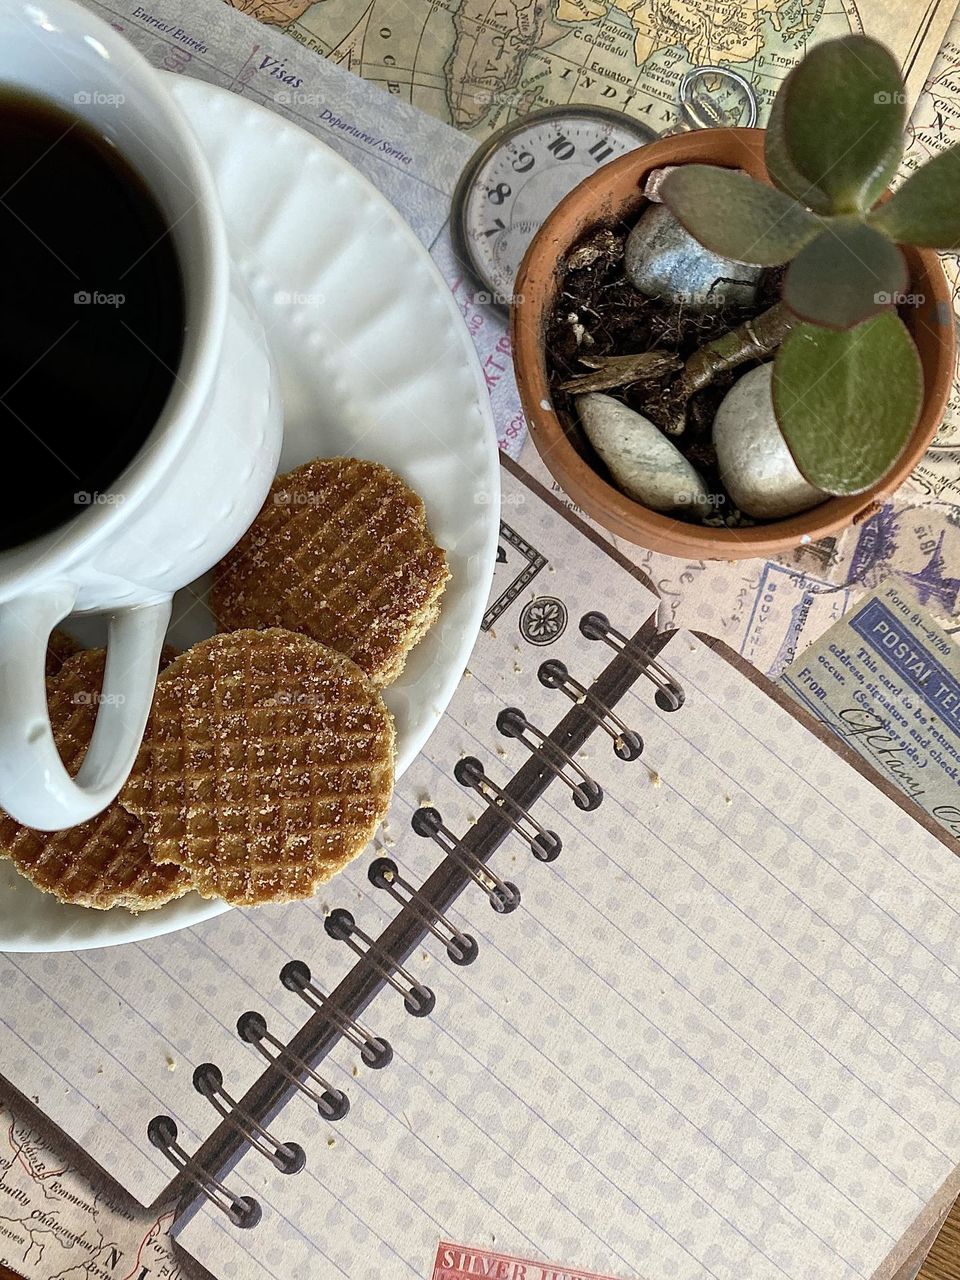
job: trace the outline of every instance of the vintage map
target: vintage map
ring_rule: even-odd
[[[168,1232],[174,1216],[172,1206],[150,1214],[118,1191],[109,1190],[101,1181],[95,1190],[88,1184],[86,1171],[79,1171],[44,1124],[21,1115],[20,1108],[0,1095],[0,1262],[25,1275],[50,1280],[185,1280],[196,1272],[182,1270]]]
[[[641,118],[660,131],[673,125],[679,80],[690,67],[720,63],[738,68],[754,84],[764,113],[788,69],[801,58],[807,43],[863,29],[888,41],[908,68],[915,59],[927,68],[931,57],[917,59],[918,46],[941,39],[949,18],[949,5],[916,1],[897,6],[868,0],[610,0],[367,0],[227,0],[231,4],[447,122],[480,139],[527,111],[574,101],[607,106]],[[919,91],[922,71],[911,89]]]
[[[946,147],[956,144],[960,136],[960,26],[955,23],[949,30],[927,84],[910,119],[904,171],[909,172],[924,163]],[[952,486],[955,498],[960,497],[960,454],[952,454],[955,448],[960,450],[960,394],[956,381],[947,416],[933,450],[917,473],[930,481],[932,495],[938,496],[948,482]],[[952,285],[955,311],[960,312],[960,259],[956,253],[940,255]],[[943,451],[951,451],[952,469],[943,465]],[[941,466],[936,466],[939,453]]]

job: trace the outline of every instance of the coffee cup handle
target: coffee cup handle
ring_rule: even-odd
[[[66,584],[0,604],[0,806],[23,824],[39,830],[56,830],[83,823],[104,809],[114,799],[131,771],[142,739],[153,696],[161,649],[172,608],[170,597],[113,611],[110,615],[105,673],[93,736],[76,779],[70,777],[56,747],[49,717],[44,668],[48,639],[53,628],[73,610],[77,589]]]

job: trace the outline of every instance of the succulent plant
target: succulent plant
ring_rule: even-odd
[[[706,247],[736,261],[767,266],[788,263],[781,293],[792,320],[775,358],[773,392],[777,421],[801,472],[812,484],[832,494],[857,494],[871,487],[890,469],[908,441],[922,407],[923,381],[919,355],[897,306],[924,302],[910,295],[907,262],[900,246],[906,244],[947,250],[960,247],[960,146],[947,150],[911,174],[890,199],[882,199],[902,159],[906,105],[904,82],[893,56],[882,44],[860,34],[817,44],[788,75],[776,97],[765,135],[765,160],[772,186],[733,170],[698,164],[680,165],[663,181],[662,197],[679,221]]]

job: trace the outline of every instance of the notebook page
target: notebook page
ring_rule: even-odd
[[[641,682],[618,710],[647,740],[643,762],[619,762],[605,739],[592,741],[582,762],[605,788],[601,809],[583,815],[553,786],[534,810],[565,842],[558,862],[537,865],[518,840],[501,848],[494,866],[522,887],[522,904],[514,915],[497,917],[471,888],[450,916],[479,940],[479,958],[470,968],[454,968],[430,939],[408,966],[438,994],[431,1017],[411,1018],[394,991],[381,992],[364,1015],[368,1026],[395,1046],[392,1065],[345,1080],[353,1109],[334,1127],[296,1099],[272,1125],[279,1138],[301,1142],[309,1152],[307,1170],[285,1179],[254,1153],[243,1156],[227,1182],[263,1202],[263,1220],[254,1231],[238,1232],[216,1211],[202,1207],[180,1231],[181,1244],[218,1275],[429,1276],[439,1239],[614,1276],[841,1280],[875,1273],[954,1168],[960,1155],[959,1014],[956,1009],[960,867],[955,856],[701,641],[680,632],[663,654],[688,691],[681,711],[661,713]],[[488,731],[491,688],[457,705],[458,751],[479,755],[490,773],[520,764],[516,742],[504,761]],[[451,821],[469,820],[469,804],[433,758],[418,762],[413,773]],[[407,834],[390,853],[416,883],[436,862],[431,843]],[[347,950],[323,938],[305,958],[333,984],[348,964]],[[356,919],[373,935],[386,921],[384,896],[368,886]],[[341,1047],[327,1069],[350,1076],[355,1065]]]
[[[278,983],[279,970],[289,958],[310,958],[322,934],[323,909],[332,904],[359,907],[367,890],[366,859],[339,875],[326,891],[308,903],[232,912],[195,928],[134,945],[70,954],[0,956],[0,1072],[111,1174],[147,1204],[160,1195],[173,1173],[165,1157],[146,1142],[146,1124],[159,1112],[176,1117],[183,1145],[192,1152],[215,1126],[215,1111],[192,1089],[192,1072],[200,1062],[219,1062],[233,1096],[240,1097],[265,1065],[253,1050],[238,1042],[235,1019],[248,1007],[260,1008],[275,1034],[288,1038],[303,1020],[304,1006]],[[490,740],[496,710],[519,701],[549,728],[558,719],[556,697],[536,682],[536,666],[545,653],[564,661],[589,683],[612,656],[604,644],[587,642],[577,630],[578,619],[614,588],[635,630],[656,607],[656,597],[631,570],[618,567],[599,546],[579,536],[536,492],[504,469],[502,480],[505,517],[487,619],[455,703],[425,748],[431,776],[444,777],[461,744],[457,722],[473,718]],[[408,811],[430,798],[429,779],[410,772],[401,782],[395,806],[379,839],[380,852],[392,853],[391,841],[408,826]],[[460,819],[463,825],[480,811],[476,803]],[[500,779],[507,776],[497,755]]]

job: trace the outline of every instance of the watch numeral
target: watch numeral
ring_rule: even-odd
[[[513,158],[511,162],[513,170],[518,173],[526,173],[535,166],[535,158],[533,154],[528,151],[521,151],[518,155]]]
[[[512,192],[511,187],[505,183],[499,183],[496,187],[489,190],[488,194],[491,201],[495,204],[502,205]]]
[[[556,139],[549,143],[547,149],[556,156],[557,159],[562,160],[570,159],[575,153],[575,145],[567,139],[564,135],[560,134]]]
[[[614,149],[604,140],[600,139],[589,150],[589,154],[593,156],[598,164],[602,163],[614,153]]]
[[[500,231],[506,230],[506,227],[503,221],[498,217],[491,228],[483,230],[481,234],[485,237],[488,237],[496,234]]]

